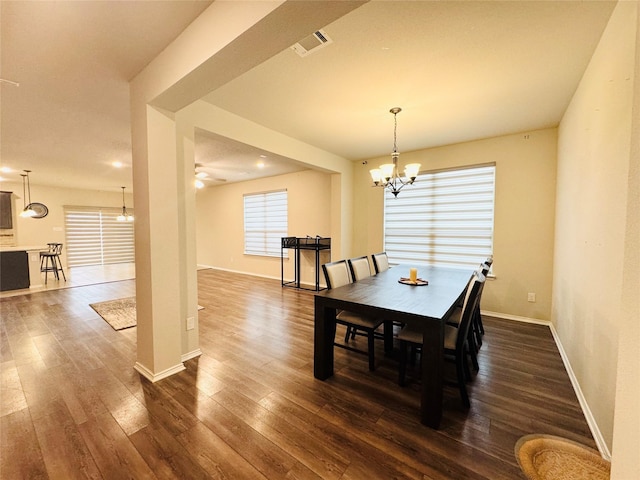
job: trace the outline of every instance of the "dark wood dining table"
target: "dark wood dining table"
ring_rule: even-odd
[[[468,270],[429,266],[415,266],[418,270],[418,277],[428,281],[426,286],[406,285],[399,282],[400,277],[409,277],[409,265],[397,265],[384,272],[341,287],[324,291],[315,295],[314,342],[314,377],[324,381],[334,374],[334,342],[336,331],[335,311],[344,310],[383,319],[387,322],[396,321],[420,326],[423,330],[423,345],[421,359],[421,422],[426,425],[438,429],[441,421],[443,397],[444,327],[447,318],[456,307],[464,292],[473,272]]]

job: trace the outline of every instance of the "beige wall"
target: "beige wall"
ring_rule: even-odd
[[[31,201],[45,204],[50,212],[46,217],[39,219],[17,217],[14,226],[16,237],[16,245],[32,246],[43,245],[52,242],[65,243],[64,206],[91,206],[120,208],[122,204],[122,190],[118,187],[114,187],[112,192],[65,188],[36,185],[31,183]],[[14,209],[18,214],[23,208],[23,191],[21,183],[3,182],[0,186],[1,190],[14,192]],[[131,193],[125,193],[125,200],[128,210],[133,211],[133,198]],[[66,267],[66,248],[64,248],[61,256],[62,262]]]
[[[486,285],[483,296],[483,309],[508,315],[546,320],[550,319],[554,220],[556,155],[557,139],[555,128],[535,131],[401,154],[401,164],[416,162],[421,163],[423,171],[496,162],[496,187],[494,241],[494,272],[497,277]],[[387,157],[368,160],[366,165],[359,161],[356,167],[354,193],[354,211],[355,225],[353,255],[370,254],[383,249],[383,193],[381,188],[372,188],[368,170],[388,161]],[[527,301],[528,292],[535,292],[537,300],[534,304]]]
[[[327,206],[330,210],[332,222],[330,233],[332,240],[332,250],[336,258],[349,256],[352,242],[351,229],[352,207],[353,163],[343,158],[312,146],[225,111],[203,101],[198,101],[177,113],[176,118],[182,132],[192,131],[197,127],[282,156],[312,169],[332,174],[331,201]]]
[[[640,478],[640,455],[638,455],[638,440],[640,436],[640,413],[638,409],[638,400],[640,393],[638,347],[640,343],[640,279],[640,48],[636,48],[640,43],[640,4],[636,3],[636,34],[635,73],[631,133],[631,143],[628,182],[624,267],[621,300],[621,324],[618,347],[618,356],[614,418],[611,479],[618,480],[633,478]]]
[[[330,174],[311,170],[307,170],[302,172],[207,188],[198,192],[196,197],[197,209],[196,222],[197,256],[197,264],[280,279],[280,258],[244,255],[243,210],[243,195],[247,194],[286,189],[288,193],[288,235],[302,237],[319,235],[324,237],[331,236],[331,192],[332,182]],[[302,280],[308,283],[315,283],[314,256],[306,251],[301,258]],[[290,259],[285,262],[285,278],[289,280],[293,279],[293,250]],[[322,263],[328,261],[327,255],[322,255]]]
[[[624,335],[631,319],[622,316],[621,295],[625,271],[633,266],[625,264],[625,251],[639,249],[638,245],[626,244],[628,190],[636,40],[637,2],[619,2],[576,92],[560,124],[559,131],[555,258],[552,318],[590,410],[607,445],[612,445],[619,337]],[[636,400],[639,393],[637,380],[634,386]],[[638,366],[636,345],[636,380]],[[634,441],[637,450],[637,435]]]

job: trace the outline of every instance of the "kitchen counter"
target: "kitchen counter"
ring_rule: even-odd
[[[42,276],[40,270],[40,257],[39,252],[49,249],[47,246],[35,246],[31,245],[23,246],[4,246],[0,247],[0,291],[12,290],[33,287],[38,287],[42,285]]]

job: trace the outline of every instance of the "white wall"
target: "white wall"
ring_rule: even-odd
[[[589,408],[608,447],[612,446],[619,336],[625,336],[629,320],[622,315],[622,291],[624,272],[630,266],[625,264],[625,250],[639,248],[626,243],[628,191],[636,40],[637,16],[637,2],[619,2],[559,127],[555,255],[554,264],[552,318]],[[636,381],[635,398],[640,394]],[[636,372],[639,365],[636,355]],[[633,441],[637,447],[638,436]]]
[[[331,236],[331,175],[313,170],[307,170],[301,172],[220,186],[211,187],[198,191],[196,199],[197,207],[196,221],[197,255],[197,264],[280,279],[281,273],[280,258],[264,257],[244,254],[243,212],[243,194],[255,193],[286,189],[288,193],[288,235],[300,237],[319,235],[325,237]],[[309,251],[302,255],[301,264],[302,281],[312,284],[315,282],[314,257]],[[293,279],[293,250],[290,259],[285,262],[285,279],[289,280]],[[322,264],[329,260],[323,254]]]
[[[46,217],[38,219],[17,217],[14,226],[16,237],[16,245],[31,246],[45,245],[49,243],[65,243],[64,206],[89,206],[122,208],[122,190],[118,187],[114,187],[114,192],[64,188],[36,185],[31,183],[31,201],[46,204],[49,212]],[[23,191],[21,183],[3,182],[0,186],[1,190],[14,192],[14,209],[18,214],[23,208]],[[128,210],[133,211],[133,198],[131,193],[125,193],[125,202]],[[66,268],[66,248],[63,247],[61,258],[63,264]]]
[[[554,220],[557,129],[540,130],[401,154],[402,164],[415,162],[420,163],[423,171],[496,162],[496,182],[494,236],[494,271],[496,278],[485,285],[482,309],[508,315],[546,320],[550,320]],[[383,193],[381,188],[372,188],[368,170],[388,161],[387,157],[368,160],[366,166],[360,162],[356,165],[354,192],[355,213],[353,255],[370,254],[383,249]],[[536,303],[530,303],[527,299],[528,292],[536,293]]]

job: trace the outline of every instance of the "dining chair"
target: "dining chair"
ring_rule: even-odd
[[[390,268],[388,258],[386,252],[381,252],[376,254],[372,254],[372,259],[374,267],[375,274],[388,270]]]
[[[476,309],[470,330],[470,341],[476,353],[480,348],[482,344],[482,336],[485,334],[480,311],[480,305],[482,293],[484,286],[481,288]],[[459,306],[452,314],[448,320],[449,324],[457,326],[460,322],[461,311]],[[481,272],[486,278],[491,267],[487,263],[483,263],[479,267],[477,271]],[[474,366],[477,370],[477,360],[473,358]]]
[[[478,345],[482,345],[482,336],[485,332],[480,311],[481,311],[480,305],[482,292],[482,288],[481,290],[476,309],[476,316],[474,319],[474,325],[478,331],[475,332],[478,341]],[[491,256],[486,259],[482,267],[482,274],[487,277],[493,263],[493,257]]]
[[[386,252],[382,252],[371,255],[374,267],[375,274],[383,272],[389,269],[390,267],[388,259],[388,256]],[[398,328],[403,328],[404,324],[400,322],[395,321],[391,323],[393,324],[394,330]]]
[[[355,281],[371,276],[371,272],[367,256],[362,256],[347,260],[352,280]],[[356,330],[358,329],[348,326],[345,335],[345,342],[347,342],[349,338],[355,339],[355,337],[359,332]]]
[[[478,353],[482,344],[482,337],[478,326],[480,311],[480,302],[484,286],[484,282],[479,289],[478,296],[467,334],[468,348],[467,354],[470,358],[475,372],[479,371]],[[455,308],[447,320],[447,324],[459,329],[462,318],[462,305]],[[484,269],[480,269],[475,272],[470,281],[471,282],[479,272],[484,276]]]
[[[463,405],[468,409],[470,405],[466,384],[466,379],[471,377],[466,357],[469,349],[468,342],[468,333],[478,299],[478,294],[485,280],[484,274],[476,272],[467,288],[463,304],[460,324],[457,328],[445,323],[444,342],[444,350],[445,360],[455,362],[457,382]],[[404,386],[405,382],[408,346],[410,345],[417,350],[422,348],[423,336],[420,327],[413,325],[406,325],[397,336],[400,341],[399,385]]]
[[[347,260],[352,279],[355,281],[371,276],[371,272],[369,264],[368,256],[362,256]]]
[[[344,344],[334,342],[335,346],[359,353],[368,354],[369,370],[373,371],[375,367],[374,331],[384,322],[382,320],[361,315],[344,310],[336,313],[336,323],[344,325],[347,329],[347,333]],[[321,265],[322,267],[328,289],[337,288],[352,283],[352,278],[349,271],[347,260],[340,260]],[[350,335],[350,329],[363,330],[366,334],[368,342],[368,350],[364,351],[346,344]]]

